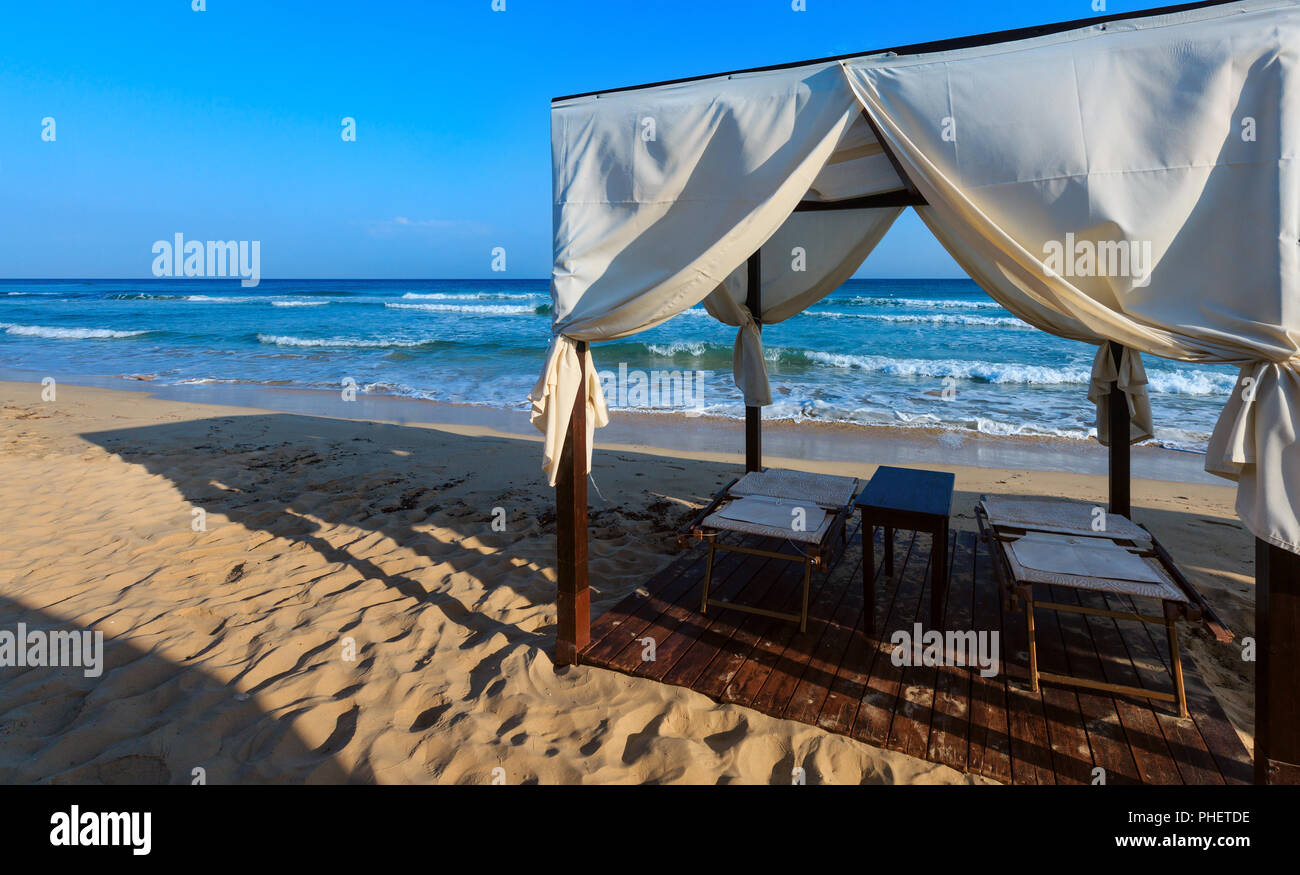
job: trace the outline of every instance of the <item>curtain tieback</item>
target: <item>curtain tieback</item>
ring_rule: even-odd
[[[583,387],[582,364],[575,340],[561,334],[553,337],[542,374],[529,396],[531,407],[530,422],[545,435],[542,467],[546,470],[550,485],[555,486],[564,442],[575,403],[581,400],[586,406],[586,454],[584,474],[591,470],[594,429],[607,425],[609,420],[605,397],[589,348],[585,355],[586,379]]]

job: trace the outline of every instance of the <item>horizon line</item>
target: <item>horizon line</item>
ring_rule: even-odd
[[[261,282],[274,281],[316,282],[323,281],[373,282],[470,281],[511,281],[550,282],[550,277],[261,277]],[[238,283],[242,278],[238,276],[226,277],[126,277],[103,276],[99,277],[0,277],[0,282],[46,282],[101,281],[128,282],[149,281],[180,283],[195,281],[226,281]],[[844,282],[867,280],[964,280],[975,282],[971,277],[963,275],[958,277],[942,276],[851,277]]]

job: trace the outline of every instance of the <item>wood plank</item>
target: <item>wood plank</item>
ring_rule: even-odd
[[[735,676],[748,662],[751,652],[768,632],[769,627],[780,621],[776,619],[753,614],[745,614],[737,625],[731,637],[731,648],[718,653],[696,680],[693,689],[720,701],[726,701],[724,694]],[[793,591],[796,585],[801,586],[802,568],[794,563],[777,560],[773,584],[769,592],[769,607],[778,610],[786,610],[792,605]],[[798,598],[803,596],[800,588]]]
[[[815,597],[810,596],[809,618],[806,632],[797,632],[790,637],[780,658],[773,667],[751,703],[751,707],[769,714],[782,714],[788,706],[804,674],[819,674],[828,685],[837,667],[816,662],[816,650],[828,626],[828,618],[835,614],[841,602],[851,588],[845,585],[845,574],[857,569],[851,563],[839,563],[833,567]]]
[[[862,532],[855,533],[829,576],[813,573],[808,633],[800,634],[797,623],[718,607],[702,618],[698,609],[704,566],[702,551],[683,554],[654,575],[643,588],[649,594],[628,596],[592,625],[599,635],[582,655],[584,662],[691,687],[719,701],[733,701],[998,780],[1019,783],[1090,781],[1093,763],[1106,769],[1107,783],[1250,781],[1250,761],[1213,695],[1189,662],[1185,674],[1192,720],[1179,721],[1166,704],[1045,682],[1039,696],[1027,693],[1024,612],[1004,613],[988,546],[971,533],[954,533],[951,542],[952,566],[944,628],[1002,632],[1003,665],[1000,677],[982,679],[975,668],[892,666],[888,634],[927,619],[931,537],[895,531],[900,573],[898,583],[877,586],[878,612],[885,617],[878,640],[863,634]],[[1039,610],[1040,665],[1044,670],[1151,689],[1167,689],[1168,654],[1162,627]],[[725,551],[718,557],[713,590],[720,597],[795,613],[802,595],[802,563]],[[1130,601],[1045,587],[1039,597],[1099,608],[1133,610]],[[656,639],[656,660],[642,662],[640,638]],[[750,546],[776,546],[753,537]]]
[[[1002,646],[1000,655],[1002,663],[999,675],[987,679],[975,673],[971,678],[971,713],[968,770],[1003,783],[1011,783],[1009,724],[1006,706],[1006,668],[1007,664],[1006,639],[1003,631],[1002,598],[994,573],[988,544],[980,540],[977,545],[975,560],[975,592],[972,623],[974,629],[999,633]],[[1021,615],[1009,614],[1007,620],[1013,622]]]
[[[1165,784],[1181,783],[1176,765],[1150,704],[1135,697],[1117,696],[1113,700],[1143,783]],[[1140,680],[1128,656],[1117,626],[1118,621],[1107,617],[1087,616],[1083,618],[1091,633],[1106,682],[1137,686]],[[1079,604],[1100,609],[1107,608],[1102,594],[1071,590]]]
[[[688,571],[667,583],[657,591],[649,591],[647,596],[631,596],[637,600],[631,610],[623,610],[624,618],[618,627],[602,638],[600,642],[589,645],[583,657],[596,665],[606,665],[633,639],[637,637],[683,594],[699,586],[703,576],[707,555],[701,555]]]
[[[1128,785],[1141,783],[1141,777],[1113,697],[1102,692],[1080,689],[1076,691],[1095,767],[1104,769],[1104,779],[1107,784]],[[1065,613],[1057,616],[1070,675],[1094,681],[1106,680],[1090,631],[1082,615]],[[1078,604],[1072,590],[1058,597],[1063,604]]]
[[[867,685],[873,663],[879,653],[878,640],[866,634],[864,622],[866,606],[851,634],[848,645],[815,724],[831,732],[846,734],[850,732]],[[877,604],[870,606],[870,610],[880,612],[880,601],[886,606],[885,615],[891,610],[897,587],[888,586],[884,573],[883,529],[863,527],[858,538],[859,546],[865,536],[875,539],[876,564],[873,571]],[[861,590],[861,565],[858,566],[859,577],[848,585]]]
[[[685,593],[673,609],[685,613],[684,621],[671,631],[665,639],[657,641],[656,661],[638,667],[636,674],[658,680],[663,679],[682,657],[713,627],[724,628],[729,632],[734,628],[727,618],[741,613],[712,605],[706,615],[699,614],[699,588],[694,588]],[[736,554],[743,558],[730,573],[715,574],[710,597],[760,603],[764,588],[765,570],[768,563],[781,561],[758,555]]]
[[[1107,402],[1108,406],[1109,433],[1113,439],[1109,441],[1109,513],[1131,518],[1131,445],[1127,437],[1130,433],[1131,421],[1127,396],[1120,388],[1117,382],[1110,382]],[[1107,346],[1117,374],[1120,370],[1124,347],[1115,341],[1109,341]],[[1137,356],[1138,352],[1134,350],[1133,355]]]
[[[1006,615],[1003,640],[1008,655],[1005,672],[1009,737],[1013,783],[1038,785],[1056,783],[1041,692],[1033,692],[1030,687],[1027,618],[1027,606],[1021,604],[1019,610]]]
[[[800,633],[798,622],[772,618],[748,654],[745,662],[735,673],[723,692],[722,701],[749,706],[754,701],[767,679],[780,662],[786,648],[792,640],[797,640],[799,646],[807,648],[811,646],[808,633]],[[803,597],[803,564],[789,563],[794,573],[788,596],[777,610],[790,613],[797,613]],[[824,576],[813,573],[810,582],[810,604],[817,603],[827,586]]]
[[[1184,673],[1189,711],[1216,764],[1221,776],[1227,784],[1241,785],[1253,783],[1252,761],[1251,756],[1223,709],[1221,704],[1199,673],[1193,661],[1185,653],[1184,658]],[[1148,626],[1148,632],[1154,636],[1160,633]]]
[[[704,558],[703,552],[698,547],[681,553],[639,588],[647,592],[646,597],[635,593],[630,594],[593,621],[591,627],[591,641],[588,650],[629,618],[644,599],[678,578],[681,574],[694,574],[697,566],[702,569]]]
[[[944,666],[939,671],[935,686],[929,743],[925,758],[962,771],[967,770],[970,742],[972,676],[979,674],[979,667]],[[973,619],[975,571],[976,532],[954,532],[950,580],[944,627],[955,631],[977,631]]]
[[[899,696],[890,728],[888,747],[908,755],[924,758],[927,752],[933,711],[933,702],[938,682],[939,666],[912,665],[900,667]],[[938,561],[938,546],[932,536],[921,542],[925,557],[926,571],[920,602],[922,607],[916,619],[926,632],[932,629],[929,609],[933,583],[932,563]]]
[[[1197,713],[1208,711],[1218,703],[1206,688],[1193,689],[1185,674],[1185,686],[1188,702],[1189,718],[1179,718],[1174,711],[1157,706],[1155,712],[1185,784],[1221,784],[1225,782],[1218,765],[1198,727]],[[1120,625],[1121,633],[1144,687],[1161,690],[1174,690],[1170,672],[1171,658],[1163,628],[1148,624],[1126,623]],[[1134,610],[1133,599],[1107,596],[1105,601],[1112,610]],[[1191,661],[1184,649],[1182,661],[1186,667]],[[1181,638],[1186,628],[1179,630]]]
[[[634,636],[630,636],[621,650],[606,660],[607,667],[638,675],[657,663],[649,663],[643,658],[645,651],[644,641],[648,639],[654,642],[656,650],[669,639],[673,632],[699,618],[699,600],[702,594],[702,579],[694,586],[674,588],[675,596],[671,601],[666,597],[662,599],[663,611]],[[749,554],[732,551],[718,551],[714,561],[714,579],[720,587],[743,565]]]
[[[719,609],[711,615],[712,619],[699,637],[663,676],[662,680],[666,683],[694,688],[709,665],[721,653],[738,647],[733,639],[746,618],[754,615],[728,609]],[[779,566],[783,564],[782,560],[761,557],[764,561],[742,593],[746,599],[752,599],[755,604],[764,604],[769,592],[779,583]]]
[[[876,657],[851,732],[852,738],[881,747],[886,746],[900,691],[901,668],[894,665],[890,655],[894,646],[888,642],[894,630],[905,629],[910,633],[921,609],[921,597],[927,580],[928,552],[920,549],[920,536],[908,531],[907,547],[891,610],[884,623]],[[895,530],[896,537],[902,533]]]
[[[1094,763],[1086,729],[1086,722],[1078,695],[1080,690],[1068,686],[1047,683],[1042,686],[1042,693],[1055,774],[1057,784],[1087,785],[1094,781]],[[1040,670],[1069,674],[1069,667],[1059,613],[1049,610],[1042,610],[1037,613]],[[1050,586],[1048,592],[1054,601],[1066,597]]]
[[[747,472],[759,472],[763,470],[762,459],[762,407],[745,405],[745,455]],[[762,251],[761,246],[747,258],[746,289],[746,308],[751,315],[760,334],[762,330]]]
[[[799,681],[782,716],[788,719],[815,725],[834,683],[840,672],[863,615],[863,594],[861,584],[861,565],[863,558],[860,530],[850,540],[850,560],[856,552],[856,561],[843,561],[841,565],[847,572],[844,595],[828,622],[816,649],[811,656],[809,669]]]
[[[1256,538],[1256,593],[1255,634],[1257,641],[1255,723],[1256,759],[1253,779],[1259,784],[1286,784],[1295,782],[1300,774],[1300,698],[1296,695],[1300,684],[1300,594],[1300,556]]]

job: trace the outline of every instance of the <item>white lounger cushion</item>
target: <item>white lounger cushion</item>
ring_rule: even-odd
[[[752,496],[728,503],[716,513],[730,520],[795,531],[797,526],[799,530],[818,530],[826,517],[826,510],[811,504],[762,496]]]
[[[1149,561],[1130,552],[1109,539],[1032,532],[1008,544],[1021,566],[1038,571],[1159,584],[1163,579]]]

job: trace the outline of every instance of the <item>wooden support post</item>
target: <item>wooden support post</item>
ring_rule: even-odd
[[[1113,382],[1108,396],[1110,436],[1109,447],[1109,512],[1131,518],[1131,471],[1130,418],[1127,397],[1120,389],[1118,382]],[[1108,345],[1117,370],[1122,360],[1123,346],[1112,341]]]
[[[1300,627],[1300,556],[1256,538],[1256,593],[1255,782],[1259,784],[1300,784]]]
[[[588,586],[588,535],[586,401],[586,342],[578,342],[576,346],[581,364],[581,382],[564,441],[556,483],[557,565],[557,623],[555,663],[560,666],[576,664],[580,652],[590,641],[590,596]]]
[[[762,471],[761,422],[761,407],[752,407],[747,405],[745,423],[746,472]],[[747,307],[761,331],[762,324],[761,285],[761,248],[750,256],[747,263]]]

